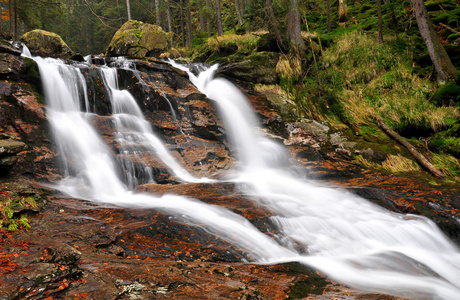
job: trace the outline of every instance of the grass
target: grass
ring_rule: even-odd
[[[372,121],[374,113],[380,115],[394,129],[398,131],[426,132],[430,133],[438,131],[451,125],[451,120],[460,117],[460,109],[451,107],[438,107],[428,101],[429,97],[436,89],[435,83],[425,78],[421,78],[414,74],[409,43],[402,47],[400,42],[396,40],[390,40],[380,45],[375,37],[358,31],[352,31],[337,37],[333,46],[325,50],[322,58],[323,70],[322,74],[325,88],[331,90],[338,95],[341,114],[341,118],[350,125],[357,128]],[[330,77],[343,77],[342,81],[331,82]]]
[[[388,155],[386,159],[380,164],[373,162],[368,160],[362,156],[357,156],[356,159],[363,167],[371,169],[375,169],[396,174],[401,173],[417,172],[422,170],[416,162],[401,155],[397,154],[398,155]]]

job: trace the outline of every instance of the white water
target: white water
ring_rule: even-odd
[[[198,224],[206,224],[207,229],[247,251],[252,259],[261,263],[271,263],[297,261],[321,270],[330,277],[360,289],[416,298],[424,296],[443,299],[456,299],[460,294],[460,256],[458,250],[439,230],[432,222],[424,218],[391,213],[342,190],[322,187],[298,178],[282,169],[287,163],[285,150],[257,133],[257,122],[242,94],[227,81],[213,79],[214,68],[192,79],[196,86],[223,107],[222,112],[229,112],[224,117],[240,160],[240,171],[235,181],[247,183],[245,192],[257,196],[265,207],[274,213],[273,221],[281,230],[279,237],[275,240],[260,232],[247,220],[223,208],[209,205],[184,197],[169,195],[161,197],[132,193],[121,181],[117,175],[117,166],[108,147],[87,120],[88,114],[80,111],[80,95],[74,93],[82,83],[78,68],[62,65],[53,60],[45,61],[37,58],[42,76],[47,104],[47,112],[61,155],[71,163],[67,166],[68,178],[59,185],[62,191],[76,197],[126,207],[156,208],[178,215]],[[160,141],[154,136],[131,96],[117,88],[116,78],[109,69],[104,69],[106,84],[110,86],[114,102],[114,113],[121,143],[130,143],[129,138],[135,136],[135,141],[140,141],[161,156],[161,147],[155,144]],[[166,162],[177,176],[182,176],[176,162]]]
[[[256,195],[255,199],[261,199],[262,204],[278,216],[271,218],[285,235],[285,246],[295,252],[294,244],[304,246],[307,255],[300,255],[295,260],[317,268],[332,278],[360,289],[414,298],[425,296],[446,299],[460,299],[460,253],[450,240],[428,219],[418,216],[394,214],[343,190],[318,186],[280,168],[288,163],[282,159],[286,154],[280,146],[260,136],[255,129],[255,119],[244,96],[237,88],[224,79],[213,79],[216,65],[194,77],[186,68],[172,64],[188,72],[192,82],[204,93],[219,105],[229,133],[236,146],[240,160],[244,162],[243,167],[236,181],[245,183],[246,193]],[[274,255],[273,261],[278,261]]]

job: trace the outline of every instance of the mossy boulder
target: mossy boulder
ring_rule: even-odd
[[[138,21],[130,20],[123,25],[114,35],[106,51],[106,56],[110,56],[114,57],[119,56],[125,56],[131,58],[158,57],[168,49],[168,35],[161,27],[145,23]]]
[[[445,152],[454,156],[460,159],[460,123],[456,123],[449,129],[445,131],[437,133],[433,138],[429,140],[428,145],[431,150],[439,152]]]
[[[28,32],[21,36],[20,41],[24,43],[29,49],[32,54],[47,57],[62,58],[66,59],[70,58],[76,54],[70,49],[70,48],[63,40],[60,36],[54,33],[42,30],[36,29]]]
[[[221,62],[222,67],[220,73],[229,77],[253,83],[274,84],[278,82],[278,77],[276,71],[276,67],[280,54],[273,52],[257,52],[247,56],[241,57],[240,55],[236,54],[229,57]]]
[[[432,96],[431,101],[437,105],[438,106],[460,106],[460,86],[452,83],[446,85],[442,87]]]

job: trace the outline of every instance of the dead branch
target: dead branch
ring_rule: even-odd
[[[407,148],[408,150],[421,166],[430,171],[436,178],[442,179],[446,176],[442,172],[429,162],[421,153],[417,151],[415,147],[390,128],[384,121],[384,120],[377,116],[374,116],[379,126],[385,133],[398,142]]]
[[[451,31],[452,32],[457,33],[455,34],[460,34],[460,32],[450,27],[449,26],[442,23],[439,23],[441,26]]]
[[[99,15],[96,14],[92,9],[90,5],[87,1],[88,0],[84,0],[84,1],[89,8],[92,14],[98,18],[103,25],[109,28],[117,31],[120,28],[115,28],[111,26],[106,24]]]

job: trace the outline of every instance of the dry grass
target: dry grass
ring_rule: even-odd
[[[389,172],[394,173],[400,173],[417,172],[421,170],[421,167],[414,161],[398,154],[396,155],[388,155],[386,159],[380,164],[370,161],[361,156],[356,156],[356,160],[363,166],[370,169],[375,169]]]
[[[427,96],[435,90],[435,85],[427,79],[417,77],[413,72],[412,66],[408,63],[408,59],[399,54],[388,44],[379,44],[374,36],[369,35],[359,32],[350,32],[337,40],[335,45],[324,52],[323,64],[341,76],[347,84],[345,89],[337,92],[343,111],[344,116],[349,123],[359,128],[359,124],[366,124],[369,120],[371,110],[385,119],[390,120],[396,129],[408,126],[413,127],[431,129],[437,131],[446,126],[453,119],[460,117],[460,109],[451,107],[437,107],[427,101]]]

